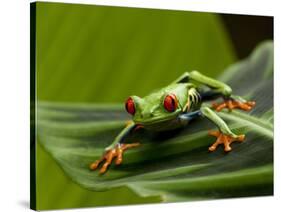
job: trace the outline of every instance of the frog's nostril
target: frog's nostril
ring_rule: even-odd
[[[153,113],[149,112],[145,112],[141,113],[140,117],[141,115],[141,118],[149,118],[154,116]]]

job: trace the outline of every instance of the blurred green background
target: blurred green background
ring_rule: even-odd
[[[235,40],[228,34],[226,18],[216,14],[193,12],[144,9],[56,3],[36,2],[36,31],[36,93],[38,101],[102,103],[122,103],[126,97],[132,94],[142,96],[171,82],[184,72],[196,69],[210,76],[215,77],[221,73],[226,67],[237,60]],[[36,142],[37,159],[36,157],[37,209],[50,209],[107,205],[132,204],[154,202],[159,202],[158,198],[141,198],[128,189],[121,188],[105,192],[95,192],[87,190],[72,182],[43,148],[40,143]],[[235,23],[229,29],[234,29]],[[239,57],[244,53],[238,53]]]

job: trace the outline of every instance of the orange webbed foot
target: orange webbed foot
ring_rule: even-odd
[[[209,147],[209,151],[211,151],[211,152],[216,150],[218,145],[223,144],[224,146],[224,151],[227,152],[231,151],[232,148],[230,146],[231,143],[235,141],[242,142],[244,141],[245,137],[245,135],[239,135],[236,137],[232,137],[234,136],[224,134],[219,131],[211,131],[210,130],[209,135],[217,137],[216,141]]]
[[[133,143],[129,144],[120,144],[116,145],[116,147],[105,152],[103,156],[101,158],[90,164],[89,168],[92,170],[96,170],[103,161],[104,163],[101,168],[100,167],[99,173],[102,174],[106,172],[108,167],[112,162],[114,158],[116,158],[115,163],[117,165],[121,164],[123,159],[123,154],[125,150],[136,147],[140,145],[140,143]]]
[[[230,112],[231,110],[236,108],[239,109],[246,111],[248,111],[252,109],[256,104],[256,102],[254,101],[244,101],[246,102],[238,101],[233,99],[229,99],[219,103],[213,103],[212,105],[214,109],[218,112],[220,112],[222,109],[227,108],[228,108]]]

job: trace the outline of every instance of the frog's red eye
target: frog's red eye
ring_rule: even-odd
[[[175,95],[174,94],[170,94],[166,96],[164,100],[164,106],[167,111],[172,112],[176,110],[178,105],[178,101]]]
[[[136,114],[135,113],[135,107],[134,100],[130,97],[129,97],[126,102],[125,105],[125,107],[128,113],[130,113],[132,115]]]

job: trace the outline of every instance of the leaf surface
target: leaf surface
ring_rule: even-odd
[[[124,126],[126,121],[130,118],[125,112],[121,105],[74,104],[39,102],[37,114],[38,128],[37,134],[40,142],[44,147],[54,158],[71,179],[87,189],[99,191],[122,187],[132,188],[139,196],[158,196],[164,201],[177,201],[199,199],[208,199],[247,196],[273,195],[273,76],[272,72],[273,46],[272,42],[265,42],[258,46],[250,57],[229,67],[219,78],[233,87],[234,93],[256,101],[257,105],[249,114],[238,110],[231,112],[224,111],[219,114],[236,133],[246,133],[246,142],[232,144],[233,151],[226,155],[221,147],[214,153],[208,153],[208,147],[215,139],[207,135],[207,130],[214,129],[214,125],[202,118],[193,121],[187,128],[175,132],[157,134],[143,130],[136,132],[128,137],[127,142],[138,140],[143,144],[139,147],[125,152],[123,164],[118,166],[112,164],[109,170],[102,176],[95,172],[89,170],[88,165],[100,157],[104,150]]]

